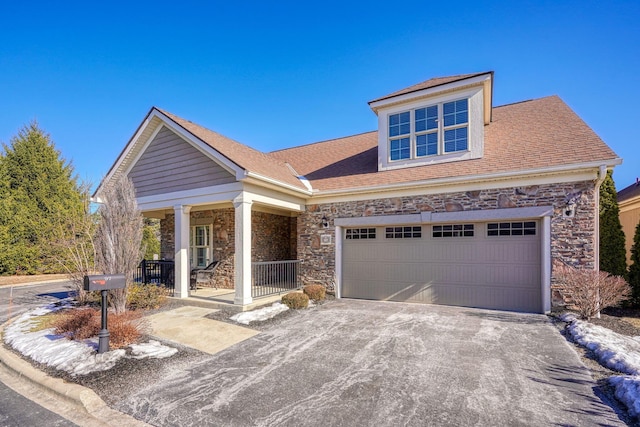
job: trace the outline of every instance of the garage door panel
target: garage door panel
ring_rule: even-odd
[[[524,311],[541,311],[540,256],[540,245],[539,236],[487,236],[485,224],[476,224],[474,237],[432,237],[429,227],[423,227],[422,237],[407,239],[385,239],[384,227],[378,229],[376,239],[355,241],[344,240],[343,249],[342,296],[352,298],[421,302]]]
[[[433,285],[428,283],[396,283],[380,280],[372,280],[368,282],[366,287],[358,286],[350,286],[345,282],[343,296],[347,298],[353,298],[379,300],[400,301],[427,303],[433,303]]]

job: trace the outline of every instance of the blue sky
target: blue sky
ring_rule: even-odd
[[[20,128],[34,119],[49,133],[64,157],[72,161],[79,178],[98,184],[152,106],[157,106],[264,152],[374,130],[378,122],[366,102],[432,77],[495,70],[494,106],[557,94],[625,161],[613,172],[618,190],[640,177],[640,138],[635,126],[640,120],[635,102],[640,100],[640,2],[566,1],[353,2],[328,0],[321,2],[288,1],[254,2],[181,1],[27,2],[4,2],[0,12],[0,142],[8,143]]]

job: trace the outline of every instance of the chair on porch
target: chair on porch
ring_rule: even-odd
[[[214,274],[219,264],[219,261],[213,261],[206,267],[202,269],[192,269],[190,276],[190,289],[196,292],[198,284],[203,283],[209,284],[213,283]],[[214,288],[217,289],[217,287]]]

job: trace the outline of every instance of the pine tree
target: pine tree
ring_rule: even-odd
[[[632,296],[631,300],[634,306],[640,306],[640,221],[636,227],[631,252],[631,264],[629,268],[628,281],[632,289]]]
[[[600,229],[600,270],[605,271],[613,275],[626,277],[627,271],[626,259],[625,238],[619,218],[619,209],[617,201],[617,195],[611,169],[609,170],[605,179],[600,188],[600,213],[599,217]]]
[[[79,212],[83,212],[83,199],[71,164],[65,161],[47,133],[40,129],[35,121],[20,130],[17,136],[13,137],[9,145],[3,144],[4,154],[0,158],[0,194],[2,198],[0,209],[0,274],[27,274],[60,272],[59,256],[52,242],[54,230],[62,220],[67,221],[73,219]]]

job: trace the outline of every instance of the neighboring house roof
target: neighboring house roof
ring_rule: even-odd
[[[379,101],[397,96],[406,94],[426,89],[430,89],[439,86],[458,81],[482,75],[493,73],[491,72],[482,72],[480,73],[475,73],[452,76],[432,78],[423,82],[411,86],[373,100],[368,103],[370,104]]]
[[[542,98],[493,108],[493,122],[485,126],[484,153],[483,158],[477,159],[383,171],[378,172],[378,136],[376,131],[273,152],[269,156],[292,165],[297,172],[309,180],[314,190],[331,192],[444,178],[489,175],[512,172],[523,172],[570,165],[601,162],[608,165],[618,164],[618,157],[558,96]]]
[[[623,189],[617,193],[617,198],[618,202],[624,201],[638,197],[640,197],[640,180],[636,179],[636,182]]]

